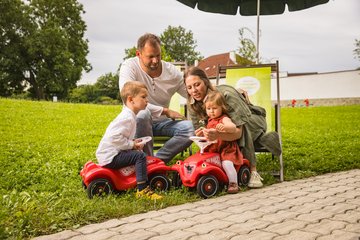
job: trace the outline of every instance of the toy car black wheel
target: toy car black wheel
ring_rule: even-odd
[[[88,196],[90,199],[96,196],[102,197],[112,193],[113,191],[113,187],[110,181],[106,179],[95,179],[89,184],[87,190]]]
[[[218,192],[219,188],[219,183],[217,179],[217,178],[212,175],[205,175],[200,178],[197,184],[197,193],[203,198],[209,198],[213,196]]]
[[[182,183],[180,175],[178,172],[174,172],[172,175],[172,186],[175,186],[173,187],[178,188],[182,186]]]
[[[149,185],[152,190],[164,191],[168,191],[170,188],[171,183],[168,177],[163,174],[155,174],[150,177]]]
[[[238,174],[238,181],[239,185],[243,186],[247,186],[250,180],[250,170],[248,166],[242,166],[239,171]]]

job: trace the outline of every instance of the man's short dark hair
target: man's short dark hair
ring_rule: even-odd
[[[148,42],[153,46],[161,45],[161,41],[159,37],[155,35],[150,33],[146,33],[138,39],[137,45],[137,49],[141,51],[144,47],[147,42]]]

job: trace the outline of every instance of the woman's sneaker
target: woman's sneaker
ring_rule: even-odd
[[[250,173],[252,174],[251,175],[250,180],[248,186],[250,188],[260,188],[264,185],[263,184],[261,181],[263,180],[259,174],[255,171],[254,171]]]
[[[151,190],[149,186],[148,186],[144,189],[140,191],[138,189],[136,193],[136,198],[147,198],[153,200],[158,200],[162,199],[162,196],[161,196],[157,194],[153,191]]]
[[[232,194],[238,193],[239,192],[239,188],[237,183],[231,182],[228,187],[227,193]]]

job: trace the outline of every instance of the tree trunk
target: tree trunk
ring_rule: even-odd
[[[33,72],[34,71],[30,71],[30,79],[29,81],[33,88],[37,99],[40,100],[44,99],[44,92],[42,87],[38,85],[37,80],[36,82],[35,76]]]

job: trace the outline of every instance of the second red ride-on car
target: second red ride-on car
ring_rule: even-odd
[[[213,196],[226,184],[228,184],[228,178],[222,167],[220,157],[218,153],[204,153],[203,151],[205,147],[213,143],[208,141],[203,137],[191,137],[190,139],[194,141],[200,148],[201,151],[189,157],[183,161],[179,161],[174,165],[171,168],[178,173],[179,186],[181,184],[190,188],[196,188],[197,193],[204,198],[208,198]],[[238,168],[238,181],[239,185],[246,186],[248,185],[250,178],[250,162],[245,158],[242,165]]]

